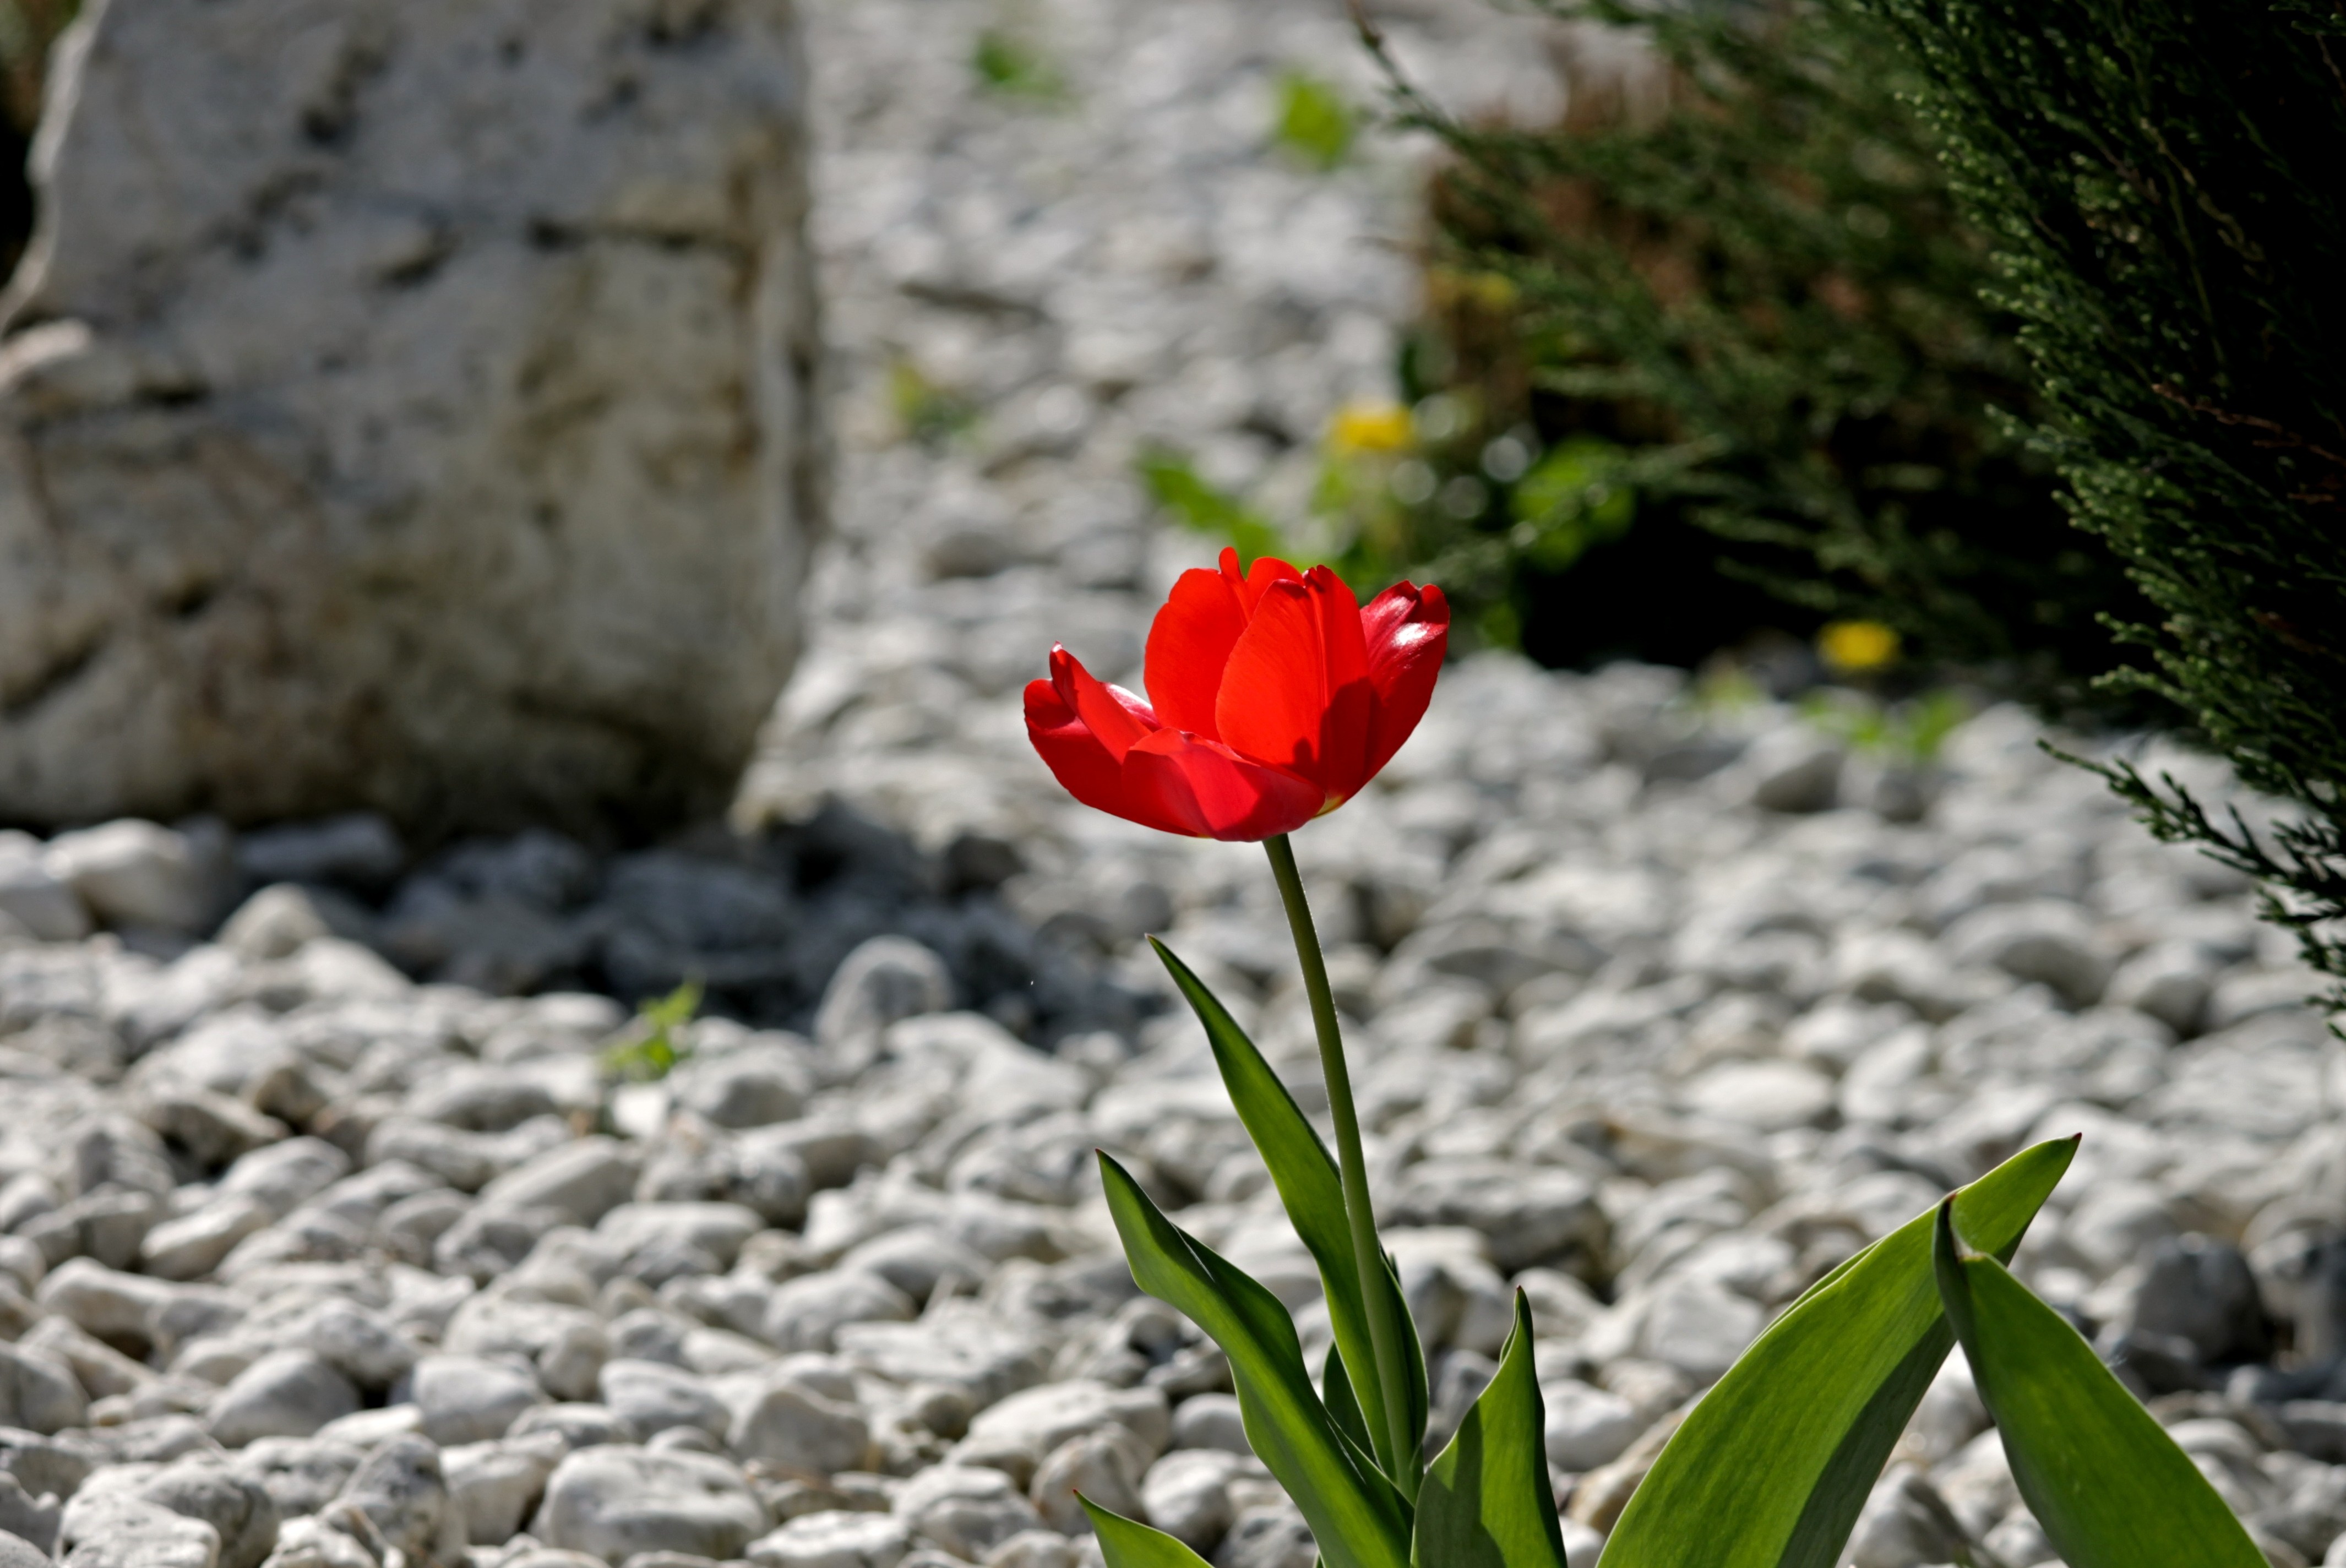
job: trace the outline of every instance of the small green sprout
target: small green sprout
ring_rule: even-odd
[[[1311,167],[1324,172],[1339,167],[1351,153],[1358,125],[1355,112],[1333,87],[1299,70],[1283,72],[1278,82],[1278,115],[1273,132],[1274,142]]]
[[[889,403],[906,438],[931,448],[940,447],[971,429],[977,421],[977,410],[966,397],[933,381],[911,361],[900,359],[890,366],[888,384]]]
[[[602,1064],[607,1075],[636,1082],[654,1082],[664,1078],[691,1055],[690,1045],[680,1035],[697,1014],[705,993],[699,980],[688,980],[665,996],[642,1002],[627,1037],[603,1053]]]
[[[1058,102],[1067,95],[1064,77],[1039,47],[1013,29],[992,25],[980,31],[973,49],[971,66],[983,88],[1002,97],[1043,103]]]
[[[1948,736],[1973,715],[1970,703],[1959,691],[1937,687],[1900,702],[1885,705],[1863,694],[1844,689],[1814,692],[1800,704],[1802,718],[1858,752],[1874,754],[1918,767],[1933,762]]]

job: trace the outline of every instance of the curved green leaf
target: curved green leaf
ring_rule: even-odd
[[[2198,1468],[2108,1370],[2070,1324],[2016,1281],[1996,1257],[1972,1253],[1962,1245],[1950,1205],[1941,1206],[1934,1230],[1934,1266],[1946,1314],[1964,1349],[1979,1393],[1996,1426],[2019,1491],[2053,1547],[2071,1568],[2263,1568],[2267,1559]]]
[[[1339,1349],[1331,1343],[1323,1360],[1321,1400],[1336,1428],[1358,1449],[1369,1452],[1372,1444],[1364,1416],[1351,1386]]]
[[[1077,1499],[1089,1517],[1108,1568],[1212,1568],[1206,1561],[1181,1541],[1148,1526],[1105,1510],[1077,1493]]]
[[[1391,1481],[1341,1436],[1311,1383],[1291,1319],[1283,1304],[1266,1288],[1167,1219],[1125,1169],[1104,1153],[1098,1156],[1107,1200],[1133,1275],[1139,1287],[1185,1314],[1220,1347],[1229,1359],[1250,1443],[1304,1515],[1328,1568],[1401,1568],[1407,1559],[1408,1508]]]
[[[1420,1490],[1412,1550],[1415,1568],[1564,1568],[1566,1557],[1545,1455],[1545,1414],[1532,1355],[1533,1329],[1525,1296],[1515,1292],[1514,1328],[1502,1351],[1499,1367],[1449,1443],[1428,1467]]]
[[[1600,1560],[1604,1568],[1832,1568],[1882,1467],[1954,1339],[1941,1308],[1931,1260],[1935,1212],[1918,1217],[1821,1280],[1772,1324],[1689,1413],[1624,1511]],[[2035,1145],[1962,1190],[1952,1198],[1966,1229],[2007,1258],[2075,1155],[2075,1138]]]
[[[1370,1326],[1343,1201],[1338,1165],[1275,1072],[1218,999],[1168,947],[1152,936],[1151,944],[1206,1032],[1234,1107],[1269,1170],[1297,1235],[1313,1256],[1321,1277],[1337,1346],[1344,1358],[1352,1390],[1368,1410],[1382,1407]],[[1430,1403],[1425,1363],[1398,1281],[1388,1261],[1382,1300],[1373,1304],[1393,1328],[1410,1380],[1407,1401],[1412,1433],[1422,1443]],[[1390,1476],[1422,1463],[1417,1448],[1399,1458],[1387,1453],[1381,1422],[1372,1424],[1372,1446]]]

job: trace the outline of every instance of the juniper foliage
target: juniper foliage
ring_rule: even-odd
[[[1923,658],[2000,670],[2054,711],[2097,703],[2089,683],[2125,657],[2096,618],[2110,608],[2139,619],[2146,608],[2101,541],[2071,526],[2055,498],[2055,476],[2008,414],[2039,412],[2007,308],[1981,298],[1994,276],[1984,237],[1960,215],[1927,131],[1906,100],[1922,84],[1892,29],[1841,0],[1784,0],[1764,6],[1635,7],[1610,0],[1554,0],[1555,15],[1639,34],[1669,66],[1666,104],[1576,110],[1561,127],[1463,124],[1401,85],[1401,118],[1441,136],[1454,158],[1434,195],[1438,258],[1451,267],[1504,277],[1516,301],[1508,337],[1526,361],[1544,436],[1586,430],[1637,450],[1641,517],[1681,514],[1716,535],[1719,569],[1757,580],[1811,612],[1888,622]]]
[[[2149,602],[2148,613],[2111,616],[2114,631],[2148,657],[2111,681],[2164,700],[2192,737],[2229,759],[2244,783],[2291,807],[2277,826],[2255,831],[2235,813],[2210,811],[2171,777],[2149,779],[2122,761],[2101,769],[2164,839],[2198,844],[2266,883],[2270,915],[2298,931],[2308,960],[2339,982],[2331,1000],[2346,1007],[2346,8],[2338,0],[1850,0],[1894,31],[1919,72],[1915,101],[1943,147],[1955,199],[1994,248],[1995,303],[2014,317],[2040,405],[2035,441],[2067,481],[2078,523],[2106,542]]]

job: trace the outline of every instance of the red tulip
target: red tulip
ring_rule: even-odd
[[[1031,741],[1060,782],[1082,803],[1160,830],[1227,840],[1258,840],[1288,832],[1347,800],[1380,772],[1423,716],[1446,649],[1449,608],[1439,587],[1396,584],[1362,609],[1350,588],[1326,565],[1301,572],[1285,561],[1259,557],[1242,575],[1235,550],[1223,550],[1219,569],[1184,572],[1154,620],[1146,648],[1145,682],[1156,704],[1096,679],[1060,646],[1051,651],[1051,678],[1030,683],[1024,697]]]

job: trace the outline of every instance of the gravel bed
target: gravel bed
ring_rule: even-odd
[[[1016,690],[1062,639],[1106,677],[1130,677],[1149,609],[1200,544],[1155,532],[1127,475],[1147,442],[1178,442],[1233,479],[1299,473],[1334,402],[1379,390],[1408,294],[1408,148],[1319,177],[1264,150],[1271,81],[1288,63],[1353,70],[1341,22],[1319,6],[1084,0],[1023,14],[960,0],[811,0],[824,258],[841,357],[840,530],[821,575],[817,636],[743,791],[736,823],[618,857],[535,832],[411,856],[383,823],[355,818],[235,836],[203,822],[0,839],[0,1561],[215,1567],[1072,1568],[1097,1562],[1074,1493],[1153,1521],[1228,1568],[1311,1568],[1309,1532],[1248,1451],[1219,1352],[1129,1281],[1091,1172],[1097,1147],[1290,1303],[1314,1357],[1329,1336],[1314,1274],[1139,934],[1163,932],[1247,1023],[1310,1108],[1317,1083],[1308,1015],[1260,851],[1151,836],[1066,802],[1025,748]],[[1488,1378],[1515,1286],[1530,1293],[1570,1561],[1584,1568],[1679,1412],[1807,1283],[2031,1139],[2084,1132],[2079,1161],[2018,1257],[2022,1276],[2091,1334],[2284,1563],[2346,1562],[2346,1075],[2288,941],[2259,923],[2239,878],[2147,838],[2093,778],[2045,756],[2022,714],[1994,708],[1959,728],[1927,769],[1850,754],[1776,703],[1706,708],[1670,670],[1555,676],[1491,655],[1453,666],[1419,734],[1372,790],[1297,838],[1352,1040],[1380,1208],[1432,1355],[1438,1436]],[[1929,1394],[1852,1543],[1858,1568],[2049,1562],[1957,1358]],[[1436,84],[1533,101],[1554,86],[1515,21],[1429,5],[1393,23]],[[695,978],[712,1003],[664,1080],[614,1073],[634,1003]],[[1020,104],[972,88],[973,39],[1005,17],[1047,42],[1062,98]],[[974,426],[933,447],[900,439],[890,402],[906,364],[974,409]]]

